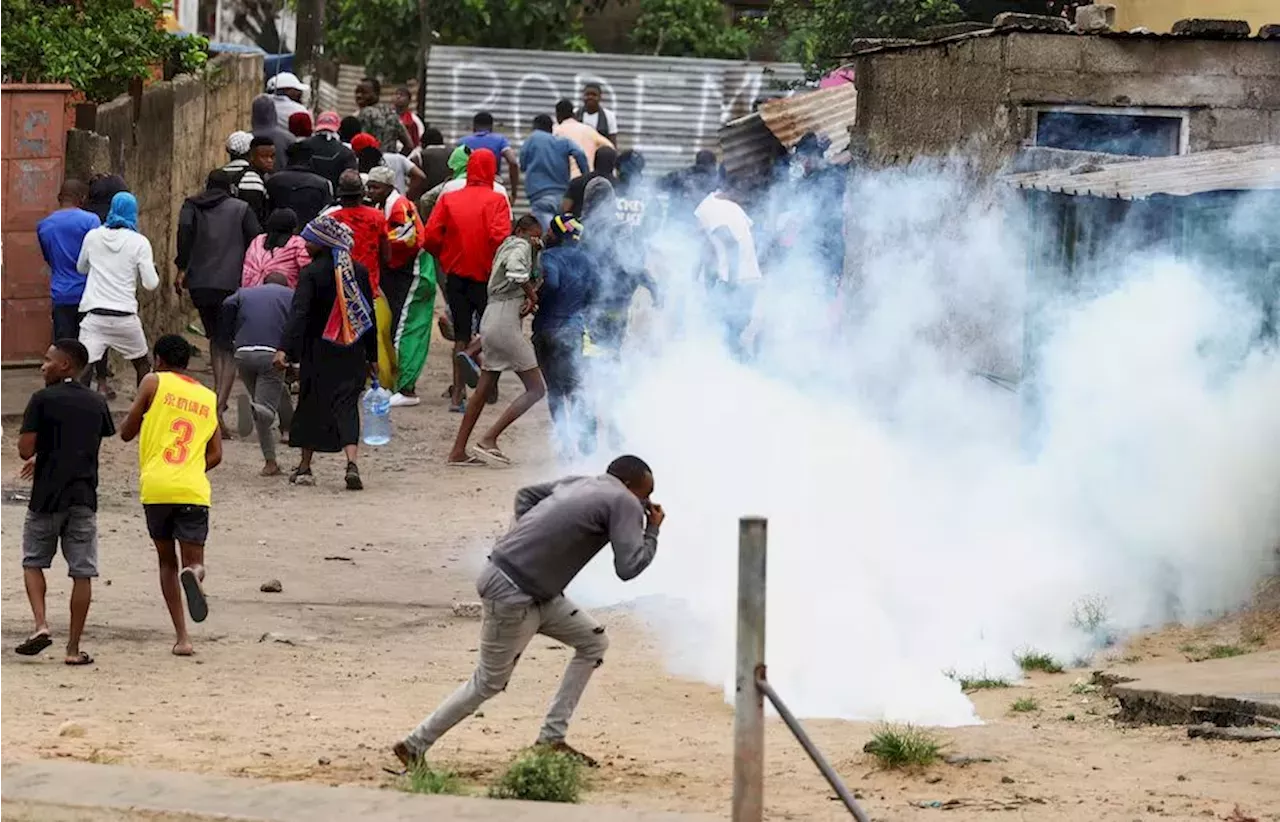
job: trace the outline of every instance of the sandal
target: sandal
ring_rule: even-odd
[[[446,466],[456,468],[467,468],[488,467],[488,463],[481,459],[473,455],[468,455],[467,459],[460,461],[454,461],[446,460]]]
[[[346,489],[352,491],[358,491],[364,489],[357,464],[353,462],[348,462],[345,475]]]
[[[498,447],[490,448],[486,448],[482,446],[476,445],[472,449],[476,456],[486,463],[506,467],[511,465],[512,461]]]
[[[188,609],[192,621],[198,623],[202,622],[208,617],[208,605],[203,591],[201,582],[193,568],[183,568],[180,574],[180,581],[185,592]]]
[[[53,644],[51,637],[48,633],[41,633],[27,639],[15,648],[15,654],[26,656],[33,656],[38,655]]]
[[[480,375],[480,370],[479,366],[473,358],[463,350],[455,355],[455,360],[461,370],[462,375],[467,386],[473,389],[477,387]]]
[[[94,663],[93,657],[86,652],[80,651],[76,658],[64,659],[64,663],[69,666],[79,666],[90,665]]]
[[[310,469],[303,470],[296,468],[290,473],[289,480],[290,484],[309,487],[315,485],[315,477]]]

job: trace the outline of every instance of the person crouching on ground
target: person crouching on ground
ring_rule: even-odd
[[[290,396],[285,384],[285,369],[276,367],[275,354],[282,348],[285,330],[290,317],[293,293],[283,272],[269,272],[261,284],[239,290],[224,301],[222,323],[233,335],[234,360],[246,393],[238,394],[237,435],[246,437],[256,428],[265,463],[259,474],[264,477],[280,475],[281,471],[276,459],[275,442],[272,428],[278,414],[282,439],[287,440],[292,414]]]
[[[44,572],[50,565],[60,542],[72,582],[69,631],[64,662],[68,665],[92,665],[93,658],[79,648],[92,596],[92,578],[97,577],[97,508],[98,458],[101,439],[116,432],[105,398],[78,382],[76,378],[88,366],[89,356],[85,346],[73,338],[58,339],[46,352],[41,370],[46,387],[32,395],[24,413],[18,441],[18,454],[25,462],[21,475],[34,477],[23,533],[23,566],[25,587],[35,622],[35,632],[15,649],[18,655],[34,656],[53,644],[46,616],[46,586]]]
[[[602,664],[609,642],[603,626],[563,595],[563,591],[607,542],[612,545],[616,573],[623,581],[635,578],[649,566],[656,554],[659,530],[666,516],[661,506],[649,500],[655,486],[652,471],[644,461],[631,455],[615,458],[603,476],[576,476],[520,489],[515,496],[515,521],[508,533],[498,540],[476,584],[483,612],[479,661],[475,673],[407,737],[393,746],[394,755],[408,768],[417,765],[438,739],[506,687],[519,657],[537,633],[575,648],[536,743],[570,755],[593,767],[597,762],[564,742],[569,721],[595,669]]]
[[[482,366],[477,387],[477,396],[489,396],[503,371],[515,371],[524,386],[524,392],[513,400],[476,444],[472,456],[467,453],[468,440],[484,408],[484,403],[472,402],[466,408],[448,461],[450,465],[473,465],[480,463],[508,466],[512,461],[498,448],[497,439],[511,424],[545,396],[546,386],[531,343],[523,331],[523,318],[534,311],[538,301],[533,278],[535,262],[541,243],[541,225],[535,216],[527,213],[517,221],[514,232],[499,247],[494,257],[487,289],[487,302],[480,324]]]

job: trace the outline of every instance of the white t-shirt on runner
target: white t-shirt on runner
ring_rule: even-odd
[[[730,282],[729,248],[715,233],[720,228],[727,229],[737,243],[737,283],[760,281],[762,277],[751,232],[752,221],[737,203],[711,193],[695,209],[695,215],[703,229],[710,237],[717,256],[717,276],[721,282]]]
[[[586,125],[595,128],[599,131],[598,125],[600,111],[605,114],[610,131],[609,134],[616,134],[620,132],[620,125],[616,115],[613,111],[601,105],[596,113],[589,113],[583,110],[581,120]]]

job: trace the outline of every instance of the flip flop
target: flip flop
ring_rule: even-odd
[[[469,455],[464,461],[446,461],[447,466],[455,468],[465,468],[488,467],[488,463],[481,459],[473,455]]]
[[[90,665],[94,663],[94,659],[86,652],[81,651],[75,659],[64,659],[64,663],[69,666],[79,666]]]
[[[26,656],[34,656],[39,654],[52,645],[53,641],[48,633],[42,633],[27,639],[15,648],[15,654]]]
[[[203,622],[208,616],[208,605],[200,582],[194,570],[190,568],[183,568],[180,574],[180,578],[186,597],[189,612],[192,620],[197,623]]]
[[[470,355],[464,351],[455,354],[455,359],[462,370],[462,375],[467,386],[473,389],[477,387],[480,375],[480,367]]]
[[[511,459],[504,454],[500,449],[496,448],[489,449],[482,446],[477,445],[472,448],[475,455],[484,461],[490,464],[506,467],[512,464]]]
[[[455,405],[450,405],[448,410],[452,413],[465,413],[466,407],[466,402],[465,398],[462,402]]]

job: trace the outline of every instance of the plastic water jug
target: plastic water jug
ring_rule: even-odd
[[[392,427],[390,415],[390,407],[391,392],[380,386],[376,378],[370,387],[363,395],[361,400],[362,420],[362,440],[365,445],[380,446],[390,443],[392,434]]]

